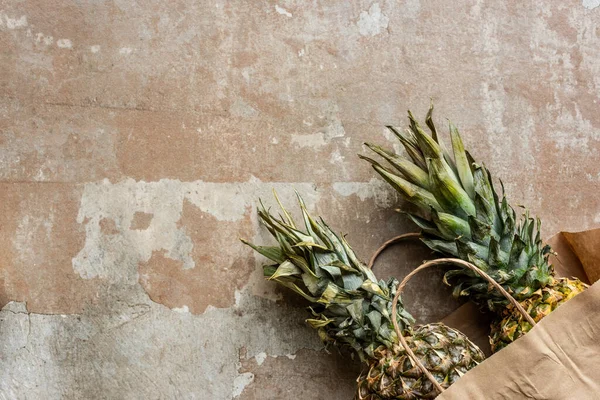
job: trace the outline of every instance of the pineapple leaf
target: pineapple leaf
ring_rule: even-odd
[[[326,271],[336,283],[340,283],[342,275],[341,271],[338,267],[330,266],[332,265],[327,265],[322,267],[322,269]]]
[[[363,282],[363,279],[359,276],[355,274],[351,273],[349,274],[342,274],[342,279],[344,288],[345,288],[349,291],[354,291],[360,288]]]
[[[277,280],[277,283],[281,284],[283,286],[287,287],[295,292],[299,294],[307,300],[311,302],[315,303],[319,300],[315,297],[311,296],[307,294],[294,283],[280,280]]]
[[[438,229],[439,233],[441,233],[444,239],[453,240],[459,237],[465,237],[469,239],[471,238],[471,230],[468,222],[451,214],[435,211],[433,208],[431,213],[432,217],[432,220]]]
[[[363,324],[364,319],[363,306],[363,299],[356,299],[349,305],[346,308],[348,311],[353,320],[357,322],[358,324],[362,326]]]
[[[356,256],[354,252],[350,247],[345,238],[346,237],[342,237],[341,242],[351,263],[365,276],[369,279],[373,281],[377,280],[374,274],[371,269],[367,268]]]
[[[276,271],[278,266],[278,264],[274,265],[263,265],[263,275],[268,278],[272,276]]]
[[[272,280],[276,280],[277,278],[291,276],[300,276],[302,271],[295,265],[287,260],[280,264],[276,271],[267,279]]]
[[[322,245],[309,241],[311,242],[301,242],[297,243],[292,247],[299,247],[316,248],[324,250],[328,250],[328,248]]]
[[[497,232],[501,231],[499,218],[496,204],[497,200],[497,196],[494,190],[489,176],[489,172],[483,167],[475,166],[473,174],[475,192],[480,195],[485,202],[487,219],[492,223]]]
[[[475,205],[468,195],[457,181],[451,177],[449,168],[441,159],[427,158],[430,181],[433,188],[435,188],[434,193],[435,197],[439,204],[443,207],[443,211],[453,213],[465,220],[469,215],[476,215]]]
[[[256,251],[260,254],[273,261],[280,263],[284,262],[286,258],[279,246],[258,246],[251,243],[244,239],[240,239],[243,243],[247,245]]]
[[[372,326],[375,331],[378,331],[381,326],[382,322],[382,314],[375,310],[373,310],[366,314],[366,316],[370,321]]]
[[[428,247],[433,250],[443,254],[450,254],[454,256],[458,256],[458,252],[457,247],[455,243],[442,240],[431,239],[425,238],[421,238],[421,241]]]
[[[300,269],[306,273],[315,277],[318,277],[315,273],[310,267],[308,263],[304,257],[301,257],[293,254],[289,254],[288,256],[290,261],[296,266]]]
[[[361,288],[371,293],[379,296],[387,300],[389,300],[389,295],[382,291],[382,290],[380,286],[376,283],[368,279],[362,283]]]
[[[450,122],[450,131],[452,143],[452,146],[456,163],[459,177],[463,187],[471,199],[474,199],[475,192],[471,167],[467,158],[462,140],[456,127]]]
[[[318,225],[312,218],[308,212],[305,205],[304,201],[300,195],[297,191],[295,191],[301,210],[306,230],[309,234],[313,238],[315,242],[320,239],[327,246],[327,241],[324,235],[322,234],[321,229]]]
[[[285,215],[287,222],[292,228],[296,228],[295,224],[293,219],[288,212],[284,207],[279,198],[274,188],[272,191],[275,199],[278,204]]]
[[[429,189],[429,178],[427,172],[411,162],[388,151],[378,146],[368,143],[364,143],[367,147],[385,159],[408,180],[408,181],[425,189]]]
[[[360,271],[346,264],[345,264],[338,260],[336,260],[326,265],[328,265],[333,266],[338,268],[343,271],[354,273],[360,273]]]
[[[306,321],[312,328],[316,329],[324,327],[334,322],[332,319],[327,319],[327,317],[323,316],[324,319],[307,319]]]
[[[409,131],[403,134],[398,131],[392,126],[386,126],[400,141],[403,145],[407,153],[416,165],[422,169],[426,169],[425,159],[422,153],[418,148],[418,144],[413,134]]]
[[[429,128],[432,134],[432,136],[437,143],[438,140],[437,130],[435,127],[433,120],[433,113],[434,107],[432,99],[430,102],[430,106],[426,116],[426,124]]]
[[[405,197],[406,200],[421,208],[427,209],[432,208],[442,212],[442,208],[433,194],[426,190],[409,182],[406,180],[392,173],[378,165],[373,165],[373,168],[387,181],[401,194]]]
[[[337,235],[330,229],[322,218],[320,220],[320,226],[321,224],[323,234],[326,236],[332,247],[334,251],[343,263],[349,264],[349,259],[347,254],[345,251],[341,241]]]
[[[470,232],[471,230],[473,240],[478,243],[485,245],[489,243],[491,231],[492,231],[491,226],[487,223],[483,222],[472,216],[468,217],[468,223],[470,227]]]
[[[440,147],[444,156],[444,159],[456,174],[458,172],[456,166],[455,162],[445,145],[441,138],[438,134],[432,119],[433,111],[434,107],[433,106],[433,101],[430,102],[430,107],[427,114],[426,119],[426,124],[429,128],[431,132],[431,135],[434,140]]]
[[[321,296],[316,302],[323,304],[327,306],[330,304],[348,304],[352,302],[352,298],[342,289],[338,286],[331,282],[329,282]]]
[[[419,125],[410,111],[408,111],[410,123],[410,127],[413,134],[418,144],[418,147],[421,151],[425,159],[430,158],[434,158],[443,159],[443,154],[442,149],[436,141],[422,130]]]
[[[304,284],[308,290],[312,295],[316,295],[320,294],[321,290],[321,288],[319,284],[319,279],[316,277],[310,274],[302,274],[302,279]]]
[[[405,214],[425,233],[429,234],[433,236],[441,237],[440,233],[435,225],[429,221],[416,215],[409,213]]]

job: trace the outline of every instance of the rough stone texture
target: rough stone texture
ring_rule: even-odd
[[[600,3],[595,0],[526,3],[515,1],[330,1],[326,2],[80,1],[33,2],[0,0],[0,307],[0,399],[349,399],[360,365],[323,352],[315,334],[303,324],[305,303],[261,279],[261,260],[237,241],[239,236],[266,243],[270,238],[258,225],[254,210],[258,196],[270,203],[273,186],[288,205],[294,203],[293,187],[303,194],[310,208],[347,236],[365,260],[383,240],[414,228],[392,210],[398,198],[355,156],[366,139],[394,146],[384,124],[404,125],[408,106],[423,116],[431,96],[436,102],[439,125],[448,117],[459,126],[471,151],[503,180],[512,202],[526,205],[543,218],[547,235],[559,230],[578,230],[600,226],[600,54]],[[416,277],[405,294],[409,309],[423,321],[437,320],[457,306],[439,282],[439,272]],[[377,267],[380,276],[401,275],[430,254],[411,244],[385,253]]]

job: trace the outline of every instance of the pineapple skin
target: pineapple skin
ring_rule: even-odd
[[[391,349],[383,346],[375,351],[375,358],[370,360],[368,368],[363,371],[357,380],[357,393],[354,400],[372,400],[395,399],[409,400],[416,399],[433,399],[439,394],[432,384],[412,362],[405,350],[399,345],[395,345]],[[411,335],[406,337],[407,343],[422,363],[433,375],[443,388],[447,388],[456,381],[470,369],[482,362],[485,357],[479,348],[472,343],[463,333],[440,323],[436,323],[417,327]]]
[[[479,267],[499,283],[538,321],[564,302],[585,290],[589,286],[577,279],[556,278],[548,258],[553,250],[540,239],[540,219],[535,220],[526,212],[519,220],[503,194],[499,197],[493,186],[491,174],[484,166],[477,164],[465,149],[456,126],[450,124],[451,147],[450,152],[439,138],[432,119],[433,104],[425,118],[432,135],[426,134],[409,111],[410,129],[402,133],[388,126],[405,147],[408,157],[399,155],[375,145],[366,143],[367,147],[387,161],[394,169],[387,168],[367,157],[359,156],[371,163],[374,169],[414,207],[406,212],[422,231],[422,242],[434,251],[446,256],[458,257]],[[493,351],[497,351],[529,331],[531,327],[517,310],[492,287],[470,270],[455,269],[445,273],[444,282],[453,287],[454,296],[467,296],[478,305],[495,313],[496,317],[491,326],[490,342]]]
[[[588,286],[579,280],[566,278],[557,278],[550,285],[538,290],[530,297],[520,302],[524,309],[528,312],[535,322],[538,322],[557,308],[557,307],[585,290]],[[524,320],[523,315],[511,304],[505,307],[492,322],[491,327],[490,342],[492,353],[500,350],[532,329],[531,324]]]
[[[265,277],[291,289],[302,296],[311,303],[311,317],[306,322],[316,330],[325,345],[350,348],[369,366],[358,380],[356,399],[429,399],[438,395],[433,385],[417,366],[412,363],[404,349],[400,344],[392,322],[392,301],[397,291],[398,283],[397,279],[379,280],[365,264],[359,260],[343,236],[336,235],[322,220],[316,221],[309,215],[301,198],[299,197],[306,232],[300,230],[287,211],[281,206],[284,217],[276,218],[263,206],[258,211],[260,220],[278,241],[278,246],[257,246],[248,242],[242,241],[275,263],[263,266]],[[485,356],[478,347],[463,334],[442,324],[414,326],[414,318],[404,309],[400,299],[396,316],[398,324],[409,346],[443,387],[449,386],[468,370],[483,360]]]

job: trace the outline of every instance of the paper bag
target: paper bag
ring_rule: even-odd
[[[562,305],[542,320],[527,334],[497,353],[489,357],[481,364],[469,372],[437,398],[443,400],[465,400],[469,399],[504,400],[536,399],[557,400],[600,400],[600,281]],[[592,284],[600,278],[600,229],[576,233],[560,233],[548,241],[559,255],[551,259],[558,276],[573,276]],[[459,329],[488,351],[487,336],[489,332],[489,319],[472,305],[467,304],[448,316],[443,322]]]

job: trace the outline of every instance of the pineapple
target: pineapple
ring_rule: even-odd
[[[378,146],[366,143],[369,148],[388,162],[394,169],[388,168],[367,157],[361,156],[412,205],[405,211],[422,231],[422,240],[429,248],[446,256],[450,255],[472,263],[490,275],[518,300],[536,322],[548,314],[561,304],[586,289],[587,285],[577,279],[557,278],[548,259],[553,250],[540,239],[540,220],[531,218],[527,211],[517,220],[516,213],[506,200],[503,186],[501,199],[494,189],[490,173],[483,165],[477,164],[465,149],[457,128],[450,122],[451,154],[439,138],[432,120],[433,104],[426,117],[426,123],[432,134],[427,135],[409,111],[410,128],[403,132],[388,126],[405,148],[408,157],[399,155]],[[490,344],[495,352],[533,328],[513,306],[483,279],[466,269],[452,269],[445,274],[444,281],[452,287],[455,296],[467,296],[476,303],[495,312],[496,316],[491,327]]]
[[[336,235],[322,220],[316,221],[308,213],[302,199],[298,196],[305,227],[303,232],[277,199],[284,215],[276,218],[261,204],[257,212],[261,221],[278,242],[277,246],[258,246],[241,240],[274,263],[263,267],[266,278],[293,290],[311,303],[309,308],[312,315],[307,322],[318,334],[325,344],[351,348],[368,366],[357,380],[358,384],[356,399],[364,400],[389,399],[427,399],[436,397],[437,391],[432,383],[411,360],[408,354],[400,344],[391,320],[391,304],[399,283],[396,279],[378,280],[372,271],[358,259],[343,236]],[[397,321],[410,348],[442,387],[448,387],[467,371],[483,360],[485,355],[463,334],[442,324],[414,326],[414,318],[398,303]]]

